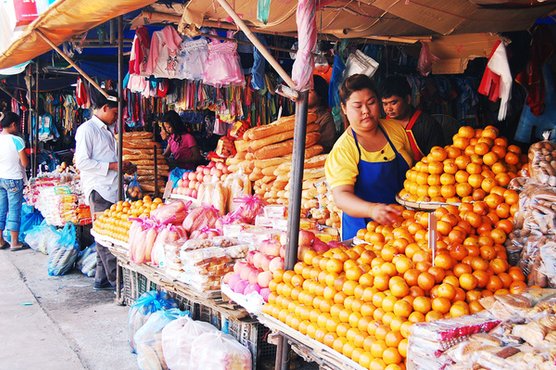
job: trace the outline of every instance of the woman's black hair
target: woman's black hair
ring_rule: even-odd
[[[378,96],[378,92],[373,82],[367,75],[361,74],[354,74],[344,80],[339,90],[339,96],[342,104],[346,104],[347,101],[351,95],[355,92],[367,89],[373,92]]]
[[[20,118],[18,115],[12,112],[4,112],[0,124],[3,129],[10,127],[15,121],[15,123],[19,122]]]
[[[168,123],[172,128],[174,136],[174,140],[180,142],[183,134],[187,133],[186,126],[181,119],[177,112],[170,110],[162,117],[162,123]]]
[[[316,94],[319,98],[318,106],[321,107],[328,107],[328,90],[329,86],[325,79],[322,77],[318,75],[313,75],[313,89]]]

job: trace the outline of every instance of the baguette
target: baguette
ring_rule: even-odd
[[[256,173],[254,172],[249,175],[249,180],[252,181],[256,181],[261,179],[265,176],[261,173]]]
[[[144,156],[154,156],[155,151],[152,148],[148,149],[136,149],[128,148],[124,147],[122,153],[123,151],[123,155]],[[163,153],[161,149],[157,149],[156,151],[158,155],[162,157]]]
[[[265,176],[260,180],[263,184],[267,184],[275,180],[277,178],[273,176]]]
[[[251,140],[256,140],[260,139],[276,134],[289,131],[293,131],[295,126],[295,115],[284,117],[268,125],[261,126],[252,128],[247,130],[244,134],[244,138]],[[317,117],[315,113],[308,113],[307,122],[308,125],[315,122]]]
[[[260,168],[272,167],[280,165],[288,161],[288,158],[284,157],[278,157],[276,158],[267,159],[261,160],[254,160],[254,166]]]
[[[249,150],[253,152],[263,147],[290,139],[294,138],[294,130],[290,131],[287,131],[272,135],[261,139],[255,140],[249,142]],[[307,133],[319,131],[320,127],[317,123],[313,123],[307,126]]]
[[[149,132],[143,132],[125,132],[123,135],[124,140],[127,139],[152,139],[153,137],[153,133]],[[118,137],[118,135],[114,135],[117,137]]]
[[[284,155],[291,154],[293,150],[293,140],[291,139],[286,141],[274,144],[261,148],[254,153],[256,159],[267,159]],[[306,141],[306,146],[310,147],[316,144],[320,136],[319,132],[312,132],[307,134]]]
[[[153,147],[161,148],[161,144],[157,142],[151,141],[142,141],[140,142],[124,142],[124,149],[153,149]]]
[[[237,152],[247,152],[249,148],[249,142],[248,142],[244,140],[235,140],[234,143],[235,147]]]
[[[304,163],[304,169],[321,168],[323,167],[326,160],[327,156],[326,154],[322,154],[316,156],[312,158],[306,159]],[[291,162],[284,162],[275,169],[274,174],[276,176],[283,174],[289,174],[291,170]]]
[[[266,167],[262,168],[262,171],[263,175],[268,176],[273,176],[275,171],[279,166],[269,166],[271,167]]]

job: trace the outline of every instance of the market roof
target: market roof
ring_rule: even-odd
[[[92,1],[74,0],[58,0],[34,21],[28,25],[23,33],[4,50],[0,51],[0,68],[7,68],[30,60],[52,49],[46,42],[39,37],[36,30],[40,30],[43,34],[55,44],[59,45],[68,40],[73,36],[84,32],[120,15],[125,14],[153,3],[156,0],[96,0]]]
[[[532,26],[536,19],[547,15],[556,8],[556,0],[537,1],[533,0],[402,0],[321,0],[317,18],[319,33],[329,34],[341,38],[351,38],[381,36],[407,36],[444,35],[468,33],[501,32],[525,30]],[[257,3],[251,0],[234,0],[229,3],[245,22],[253,27],[253,31],[263,31],[283,34],[296,33],[295,13],[296,14],[297,1],[271,1],[269,18],[266,24],[257,19]],[[155,5],[156,11],[183,16],[184,23],[200,26],[220,26],[233,24],[227,13],[215,1],[199,0],[190,0],[186,5],[176,4],[171,8],[164,5]]]

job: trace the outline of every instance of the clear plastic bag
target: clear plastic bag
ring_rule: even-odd
[[[129,343],[132,351],[134,354],[136,348],[134,338],[135,334],[143,325],[148,319],[152,313],[162,309],[169,309],[177,307],[177,303],[163,291],[150,291],[141,295],[130,308],[128,318]]]
[[[191,359],[191,369],[216,370],[248,370],[252,369],[252,358],[249,350],[230,335],[219,332],[209,332],[199,336],[192,345],[192,353],[196,354]]]
[[[552,142],[548,141],[550,134],[550,132],[543,133],[544,140],[531,145],[528,155],[530,163],[530,174],[532,179],[541,184],[548,185],[553,187],[556,186],[556,144]]]
[[[67,223],[63,230],[61,232],[56,247],[49,251],[48,266],[48,276],[57,276],[62,275],[68,272],[73,268],[79,252],[79,245],[76,236],[76,231],[75,226],[71,223]]]
[[[94,243],[88,247],[84,251],[79,252],[77,261],[76,262],[76,268],[82,272],[85,276],[92,277],[95,275],[97,254],[96,249],[96,243]]]
[[[51,240],[58,240],[59,236],[55,229],[47,224],[46,220],[44,220],[39,226],[28,232],[25,238],[25,243],[30,246],[34,250],[40,252],[44,254],[48,254],[47,247]]]
[[[219,332],[214,326],[205,322],[192,320],[188,317],[181,317],[165,326],[162,332],[162,346],[165,359],[169,368],[173,370],[197,370],[192,366],[193,358],[195,354],[192,350],[193,343],[201,335],[208,332]]]
[[[188,312],[180,310],[176,308],[172,308],[167,310],[163,309],[157,311],[152,314],[141,328],[135,333],[134,338],[137,354],[137,362],[141,370],[166,370],[168,367],[165,361],[162,346],[162,331],[166,325],[181,316],[188,314]]]
[[[369,78],[373,76],[379,67],[379,63],[359,50],[356,50],[356,52],[349,55],[344,72],[344,79],[352,75],[357,74],[366,74]]]

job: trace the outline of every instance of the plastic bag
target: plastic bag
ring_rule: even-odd
[[[183,223],[183,226],[186,231],[190,233],[195,230],[199,230],[205,227],[213,229],[220,215],[219,211],[215,208],[211,206],[202,206],[191,211],[185,219]]]
[[[556,186],[556,144],[549,141],[550,132],[543,133],[544,141],[538,142],[532,145],[529,150],[528,156],[530,163],[530,174],[532,179],[539,183],[551,186]]]
[[[252,359],[250,351],[230,335],[219,332],[209,332],[199,336],[194,342],[191,349],[195,355],[191,359],[191,369],[216,370],[248,370],[252,369]]]
[[[140,296],[130,308],[128,316],[128,326],[131,351],[135,354],[135,346],[134,335],[143,325],[148,319],[152,313],[162,309],[169,309],[177,307],[177,303],[163,291],[153,291],[155,290],[144,293]]]
[[[165,251],[165,244],[175,242],[179,240],[187,237],[187,233],[182,226],[167,225],[159,230],[151,253],[151,261],[152,265],[157,266],[164,266],[166,258]]]
[[[47,224],[46,220],[43,220],[41,224],[30,231],[27,234],[24,241],[28,245],[34,250],[42,253],[47,255],[47,246],[52,239],[57,240],[59,236],[54,227]]]
[[[94,243],[88,247],[84,251],[79,252],[77,261],[76,262],[76,268],[82,272],[85,275],[89,277],[94,277],[96,268],[97,253],[96,250],[96,243]]]
[[[165,326],[162,332],[162,346],[165,359],[169,368],[173,370],[195,370],[192,366],[192,357],[197,356],[192,350],[193,343],[202,334],[211,332],[215,333],[219,331],[212,325],[205,322],[192,320],[188,317],[180,317]]]
[[[136,346],[138,367],[142,370],[164,370],[168,369],[164,357],[162,346],[162,331],[167,324],[181,316],[188,314],[188,311],[182,311],[176,308],[172,308],[167,310],[160,310],[153,313],[139,330],[134,334],[134,341]]]
[[[178,181],[182,180],[184,174],[191,171],[185,169],[179,168],[174,168],[170,173],[169,177],[169,181],[173,182],[172,183],[172,188],[176,188],[178,185]]]
[[[344,79],[345,79],[355,74],[364,74],[371,78],[374,75],[379,66],[379,63],[359,50],[356,50],[355,53],[350,54],[347,60],[345,69],[344,74]]]
[[[130,199],[134,201],[143,198],[143,193],[139,182],[137,178],[137,174],[136,173],[134,177],[128,185],[127,190],[127,194]]]
[[[256,195],[248,195],[243,197],[235,198],[234,202],[236,209],[233,214],[239,215],[245,223],[254,224],[256,216],[260,214],[265,204],[266,204],[263,199]]]
[[[129,250],[129,255],[132,262],[139,264],[145,263],[151,261],[151,253],[158,233],[157,228],[160,226],[155,222],[148,219],[134,219],[130,229]]]
[[[180,200],[176,201],[162,205],[155,210],[151,211],[150,216],[151,218],[161,224],[166,224],[171,223],[175,225],[181,225],[187,215],[188,210],[192,202],[188,202],[186,203]]]
[[[432,65],[440,60],[430,51],[429,44],[425,42],[421,41],[421,49],[418,61],[417,69],[422,76],[428,76],[432,71]]]
[[[49,252],[48,265],[48,272],[49,276],[56,276],[63,275],[68,272],[73,268],[79,252],[79,245],[76,236],[76,231],[75,226],[71,223],[67,223],[63,230],[61,231],[60,236],[57,242],[57,246]]]

